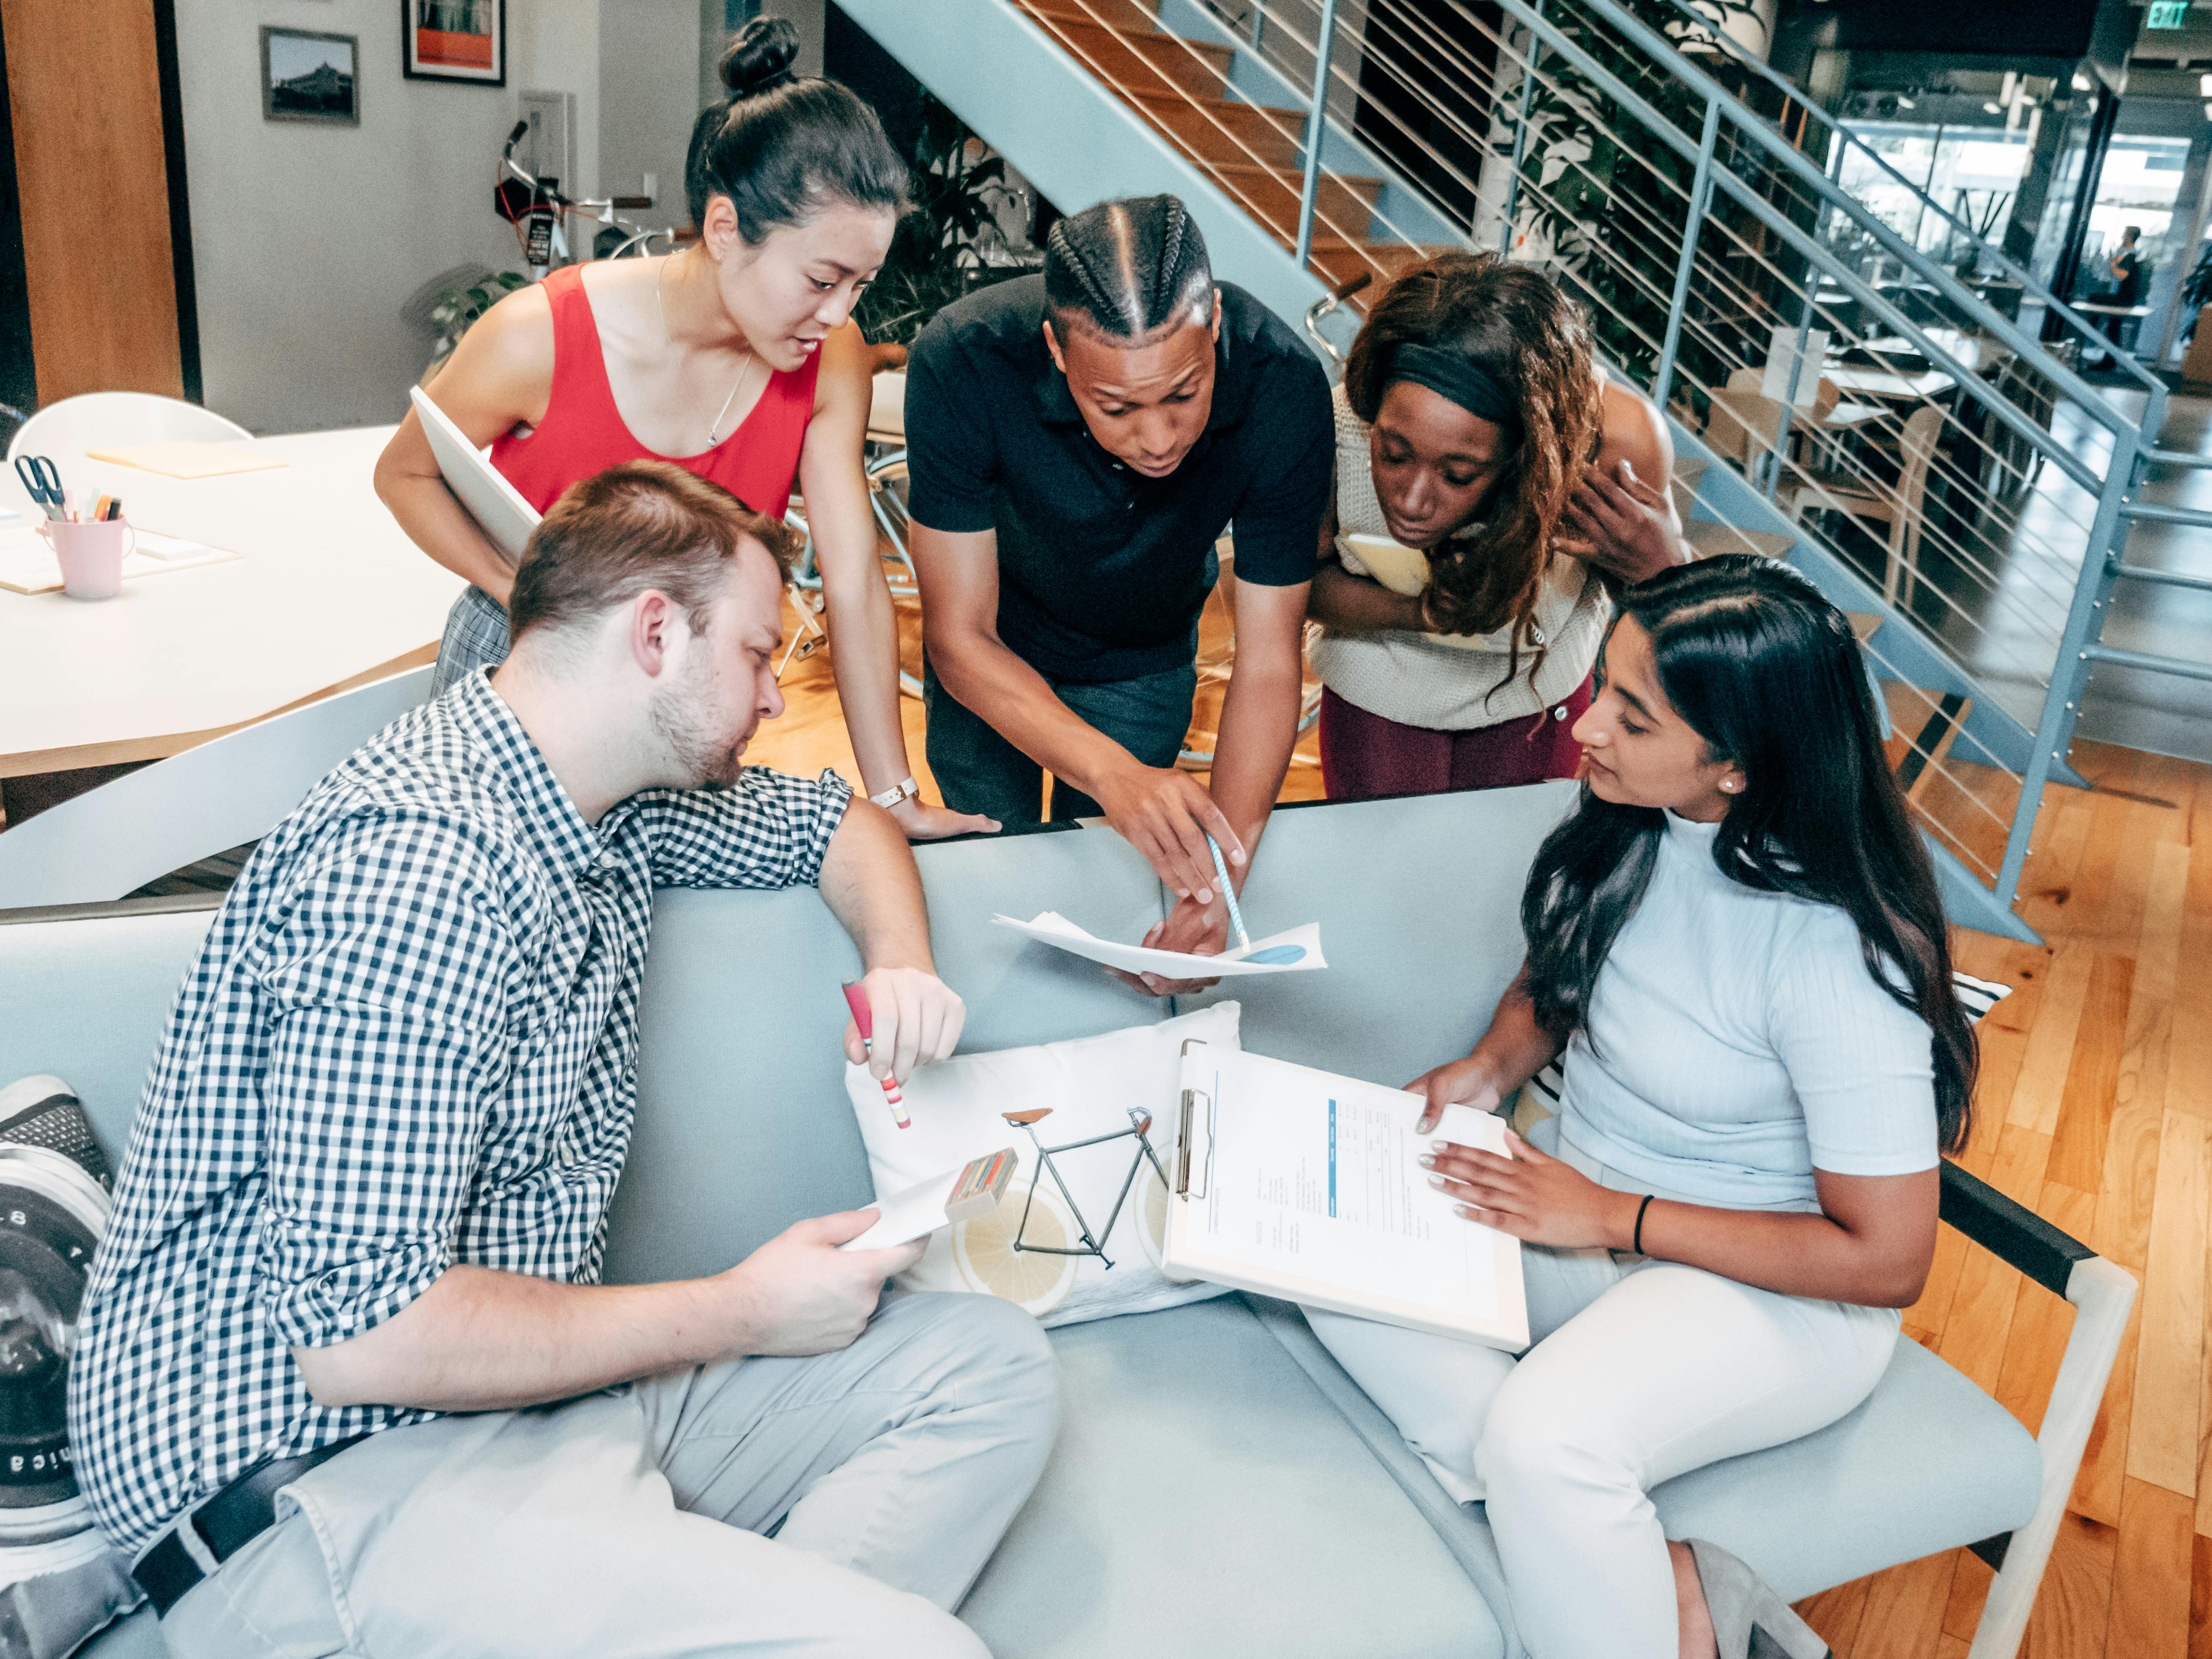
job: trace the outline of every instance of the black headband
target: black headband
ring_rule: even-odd
[[[1395,347],[1381,376],[1385,387],[1398,380],[1414,383],[1431,390],[1479,418],[1497,424],[1516,443],[1523,433],[1519,399],[1512,387],[1461,355],[1407,342]]]

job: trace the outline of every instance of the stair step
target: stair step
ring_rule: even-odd
[[[1201,166],[1234,201],[1290,246],[1294,241],[1303,190],[1303,175],[1290,169],[1272,169],[1253,165],[1200,161]],[[1317,180],[1315,222],[1317,237],[1326,228],[1348,239],[1363,236],[1370,222],[1374,203],[1381,190],[1382,179],[1327,175]]]
[[[1973,698],[1961,692],[1937,693],[1892,679],[1881,684],[1892,732],[1885,750],[1908,799],[1920,800],[1939,775],[1960,731],[1973,708]]]
[[[1301,128],[1297,112],[1273,110],[1250,104],[1219,99],[1189,99],[1140,94],[1130,101],[1187,153],[1203,162],[1220,161],[1291,168],[1298,166]]]
[[[1056,15],[1030,8],[1030,13],[1091,73],[1123,97],[1146,94],[1218,99],[1224,87],[1233,49],[1158,33],[1118,32],[1094,21]]]
[[[1362,313],[1379,294],[1380,287],[1406,268],[1444,250],[1394,242],[1376,243],[1351,240],[1317,234],[1313,240],[1309,265],[1330,285],[1340,284],[1363,274],[1375,276],[1376,282],[1346,304]],[[1278,241],[1285,247],[1294,246],[1294,237],[1288,233],[1278,232]]]
[[[1144,3],[1144,0],[1016,0],[1024,10],[1073,21],[1103,23],[1127,32],[1163,33],[1155,5]]]
[[[1795,537],[1781,533],[1747,529],[1711,520],[1694,520],[1685,522],[1683,532],[1694,556],[1700,559],[1723,554],[1756,554],[1772,558],[1782,558],[1795,544]]]

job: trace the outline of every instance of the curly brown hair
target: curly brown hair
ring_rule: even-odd
[[[1550,561],[1553,538],[1572,493],[1601,442],[1601,398],[1591,336],[1583,311],[1545,273],[1492,253],[1443,252],[1402,272],[1375,305],[1353,344],[1344,375],[1348,403],[1361,421],[1372,424],[1383,398],[1395,349],[1408,343],[1458,353],[1518,394],[1523,432],[1504,471],[1485,498],[1487,515],[1449,536],[1430,552],[1431,581],[1422,598],[1425,618],[1440,633],[1480,634],[1513,623],[1508,682],[1514,677]]]

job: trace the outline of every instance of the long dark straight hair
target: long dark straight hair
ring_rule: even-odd
[[[1953,985],[1947,933],[1932,864],[1888,764],[1861,653],[1844,616],[1807,580],[1780,562],[1750,556],[1724,556],[1675,568],[1625,591],[1619,608],[1650,637],[1659,684],[1673,709],[1705,741],[1711,759],[1741,768],[1746,782],[1719,826],[1711,856],[1723,876],[1744,885],[1838,907],[1856,923],[1869,975],[1930,1027],[1939,1135],[1945,1151],[1957,1151],[1968,1135],[1978,1049]],[[1613,945],[1645,894],[1665,829],[1662,810],[1603,802],[1584,784],[1577,811],[1542,843],[1523,895],[1522,917],[1528,952],[1528,986],[1540,1024],[1561,1042],[1586,1024],[1594,986]]]

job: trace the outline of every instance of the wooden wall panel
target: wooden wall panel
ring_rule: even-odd
[[[44,404],[83,392],[132,389],[180,397],[184,392],[155,20],[147,0],[0,0],[26,259],[26,283],[40,398]]]

